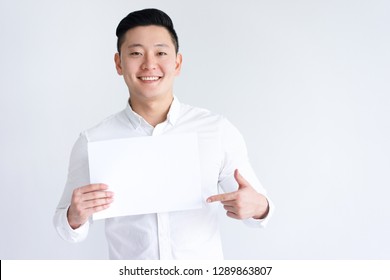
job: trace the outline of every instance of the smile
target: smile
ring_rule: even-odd
[[[156,81],[160,79],[162,77],[154,76],[143,76],[141,77],[137,77],[143,81]]]

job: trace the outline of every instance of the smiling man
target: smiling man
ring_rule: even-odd
[[[72,150],[67,181],[63,194],[54,216],[54,224],[61,237],[70,242],[79,242],[87,237],[91,217],[94,213],[107,209],[114,200],[114,195],[104,181],[99,184],[90,184],[87,146],[88,142],[131,137],[165,135],[194,132],[198,135],[203,204],[201,209],[110,218],[105,220],[107,242],[111,259],[223,259],[218,222],[218,212],[222,203],[228,217],[243,220],[245,224],[255,227],[263,227],[269,219],[273,208],[254,172],[249,163],[244,141],[238,130],[222,116],[181,103],[173,93],[174,80],[179,75],[182,63],[182,56],[179,52],[178,38],[170,17],[158,9],[146,9],[131,13],[120,22],[116,30],[118,51],[114,57],[117,73],[122,76],[129,90],[129,101],[124,110],[106,119],[96,126],[81,133]],[[218,194],[219,186],[225,193]]]
[[[171,39],[171,35],[165,27],[153,25],[135,27],[125,32],[120,40],[118,51],[115,55],[115,63],[118,74],[123,76],[130,93],[130,100],[132,109],[144,118],[150,125],[155,126],[166,119],[167,113],[173,99],[173,87],[174,79],[180,72],[182,60],[181,54],[177,53],[177,43]],[[120,24],[117,31],[118,37],[123,32]]]

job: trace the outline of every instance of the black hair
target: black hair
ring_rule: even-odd
[[[140,26],[148,26],[153,25],[160,26],[166,28],[170,35],[175,47],[176,52],[177,54],[179,50],[179,46],[178,37],[174,29],[173,23],[171,19],[167,14],[160,10],[156,9],[145,9],[141,10],[132,12],[125,17],[120,22],[116,30],[117,42],[117,49],[120,54],[121,45],[124,43],[125,34],[128,30]]]

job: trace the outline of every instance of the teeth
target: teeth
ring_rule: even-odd
[[[140,77],[141,80],[146,81],[154,81],[159,79],[159,77]]]

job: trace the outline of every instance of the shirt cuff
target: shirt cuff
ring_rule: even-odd
[[[266,196],[269,205],[269,209],[268,213],[266,217],[262,219],[257,219],[251,218],[243,220],[243,221],[247,226],[257,228],[263,228],[266,226],[274,212],[275,208],[271,200]]]
[[[67,217],[67,212],[69,207],[67,207],[67,208],[59,210],[59,213],[57,213],[58,217],[57,216],[58,222],[56,228],[60,236],[65,240],[69,242],[74,242],[72,243],[83,241],[87,236],[89,229],[89,221],[88,221],[76,229],[72,229],[70,225],[69,224]]]

